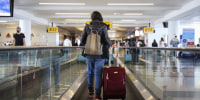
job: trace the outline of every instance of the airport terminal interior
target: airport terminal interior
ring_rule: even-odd
[[[83,56],[85,46],[81,45],[81,38],[86,25],[92,25],[91,14],[95,11],[100,12],[103,18],[103,22],[106,27],[111,44],[109,48],[109,58],[106,58],[104,68],[119,67],[125,69],[125,88],[126,89],[125,98],[106,98],[103,86],[106,80],[102,79],[101,100],[191,100],[200,100],[200,10],[200,0],[55,0],[0,0],[0,100],[95,100],[95,98],[89,98],[88,81],[88,67],[86,63],[87,57]],[[116,90],[119,94],[121,91],[117,90],[117,82],[113,81]],[[17,42],[19,38],[24,41]],[[16,34],[23,33],[20,37]],[[22,42],[22,45],[16,45]]]

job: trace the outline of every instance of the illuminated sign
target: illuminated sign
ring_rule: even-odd
[[[152,27],[144,27],[144,33],[153,33],[154,32],[154,28]]]
[[[58,27],[48,27],[48,32],[51,33],[58,33]]]

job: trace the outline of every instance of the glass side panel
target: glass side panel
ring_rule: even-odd
[[[72,49],[66,48],[68,49],[46,49],[34,50],[12,51],[0,51],[0,98],[3,100],[18,100],[22,99],[27,100],[57,100],[72,84],[82,72],[86,69],[86,65],[85,62],[81,62],[77,60],[78,58],[78,54],[81,54],[82,50],[83,49],[76,48]]]
[[[188,51],[182,51],[164,50],[144,49],[140,49],[132,51],[127,53],[125,49],[120,49],[119,52],[120,54],[119,59],[124,62],[126,66],[130,69],[140,82],[151,92],[156,97],[161,99],[162,100],[199,100],[200,98],[200,83],[199,85],[200,76],[199,78],[200,72],[200,52]],[[126,52],[126,54],[123,53]]]

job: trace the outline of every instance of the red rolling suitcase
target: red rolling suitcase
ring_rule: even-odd
[[[103,98],[104,100],[109,99],[120,99],[124,100],[126,96],[126,76],[125,69],[121,67],[110,67],[108,68],[104,68],[104,72],[103,79],[104,80],[103,87]]]

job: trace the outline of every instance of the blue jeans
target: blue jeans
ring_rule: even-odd
[[[95,77],[95,85],[96,95],[99,95],[100,97],[101,91],[102,80],[102,76],[103,68],[105,63],[105,59],[100,59],[86,58],[86,61],[88,69],[88,86],[89,92],[94,92],[94,75]]]

